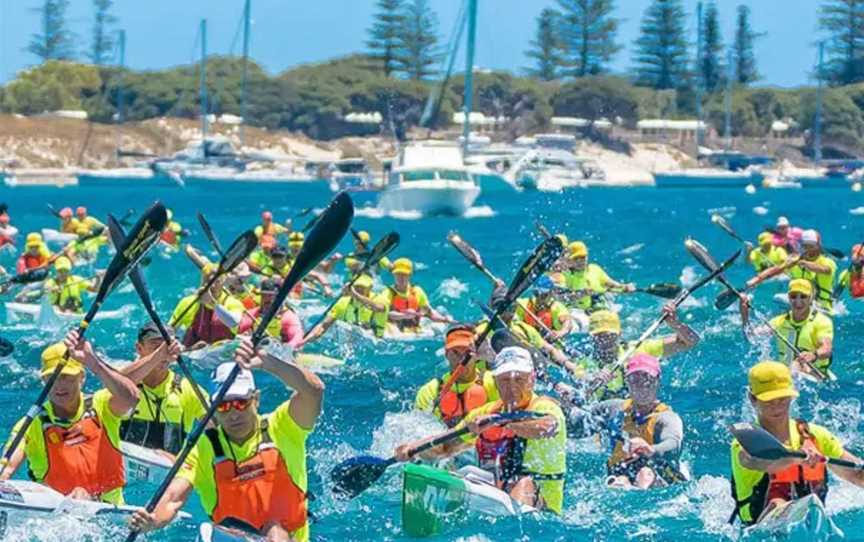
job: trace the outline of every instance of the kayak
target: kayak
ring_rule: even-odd
[[[827,512],[821,500],[815,495],[809,495],[803,498],[785,503],[771,510],[756,524],[744,529],[744,537],[749,540],[775,540],[781,537],[785,540],[796,540],[812,542],[835,540],[844,538],[844,533],[833,522]]]
[[[199,349],[185,352],[184,357],[188,358],[204,369],[213,369],[221,363],[233,360],[233,355],[238,343],[232,340],[226,340]],[[330,368],[345,365],[345,360],[315,353],[298,352],[293,354],[295,363],[308,368]],[[291,355],[291,349],[286,345],[271,343],[267,348],[276,355],[285,356]]]
[[[264,542],[263,538],[258,536],[252,535],[239,530],[224,527],[210,523],[202,523],[199,527],[197,542]]]
[[[473,466],[467,466],[453,472],[418,464],[407,464],[403,471],[402,510],[402,528],[408,536],[419,537],[431,536],[440,533],[446,525],[468,522],[477,518],[477,514],[492,516],[514,516],[537,511],[531,507],[519,503],[492,484],[491,474]]]
[[[43,303],[23,303],[9,302],[5,303],[8,320],[13,321],[24,319],[34,320],[41,326],[54,327],[64,322],[80,321],[85,313],[73,313],[60,311],[55,308],[47,301],[47,297],[43,297]],[[93,320],[119,319],[123,318],[127,312],[125,308],[111,310],[100,310]]]
[[[0,539],[6,539],[7,533],[18,530],[22,533],[30,534],[33,520],[47,520],[53,518],[59,513],[85,518],[114,515],[125,516],[135,511],[138,507],[128,506],[117,506],[101,502],[71,499],[48,487],[35,482],[19,480],[0,481]]]
[[[173,464],[175,456],[164,451],[151,449],[135,444],[121,441],[121,452],[123,456],[127,474],[127,478],[131,481],[146,482],[158,485],[164,480]]]
[[[404,342],[432,339],[442,334],[448,325],[437,322],[424,324],[422,328],[417,332],[401,331],[394,325],[388,323],[383,337],[377,337],[373,331],[344,321],[336,321],[337,332],[347,340],[354,339],[364,339],[376,343],[382,340]]]
[[[64,245],[78,238],[77,235],[73,233],[64,233],[55,229],[43,228],[41,234],[44,242],[49,243],[62,244]]]

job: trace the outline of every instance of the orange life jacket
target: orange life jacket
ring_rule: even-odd
[[[225,454],[216,429],[208,429],[205,433],[213,448],[215,457],[214,468],[217,497],[217,504],[211,515],[213,521],[218,524],[250,526],[259,533],[269,526],[277,523],[290,533],[302,528],[307,523],[307,495],[295,484],[277,447],[273,444],[267,429],[268,424],[265,418],[260,425],[261,439],[256,455],[238,464]]]
[[[92,397],[85,397],[84,413],[81,419],[69,428],[64,428],[54,424],[46,412],[40,415],[48,462],[48,470],[41,482],[65,495],[69,494],[77,487],[81,487],[95,497],[125,485],[125,469],[122,455],[113,445],[92,405]]]
[[[407,295],[403,297],[394,287],[389,287],[392,293],[390,309],[398,312],[411,311],[415,312],[419,310],[419,300],[413,286],[410,286]],[[396,322],[398,328],[401,330],[408,328],[417,328],[420,324],[420,316]]]
[[[858,270],[860,271],[853,271],[850,275],[850,292],[853,298],[859,298],[864,297],[864,271]]]
[[[28,270],[43,266],[47,262],[47,258],[41,254],[35,256],[28,253],[24,253],[21,257],[24,263],[25,270]]]
[[[539,329],[543,326],[540,326],[532,314],[538,317],[546,329],[553,330],[553,318],[551,310],[551,306],[539,312],[534,305],[533,300],[529,300],[527,304],[527,311],[525,311],[525,322],[531,326]]]
[[[451,428],[458,424],[467,413],[474,409],[487,403],[488,399],[486,391],[481,382],[475,382],[460,394],[455,392],[452,388],[440,398],[439,405],[439,410],[442,421]],[[444,383],[439,379],[439,389]]]
[[[160,236],[161,241],[171,246],[178,246],[178,240],[176,232],[175,232],[170,229],[164,229]]]

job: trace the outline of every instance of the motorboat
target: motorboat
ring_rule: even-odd
[[[518,160],[507,174],[510,180],[518,187],[529,190],[537,190],[549,192],[559,192],[567,188],[584,187],[605,184],[605,173],[595,164],[588,160],[580,158],[567,150],[544,148],[529,151]]]
[[[330,174],[330,187],[333,192],[345,190],[353,191],[360,190],[367,190],[371,188],[373,183],[373,177],[364,158],[347,158],[338,160],[331,165]]]

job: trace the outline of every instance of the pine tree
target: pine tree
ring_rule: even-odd
[[[829,59],[826,64],[824,71],[828,79],[835,83],[843,85],[864,81],[864,32],[864,0],[824,0],[820,13],[819,23],[821,28],[828,36],[826,51]]]
[[[719,15],[716,3],[712,2],[707,5],[703,20],[703,28],[701,52],[701,57],[698,62],[698,72],[704,89],[708,92],[713,92],[724,85],[724,69],[722,65],[723,49],[722,39],[719,21]]]
[[[634,59],[637,84],[658,89],[669,89],[678,88],[685,84],[688,73],[688,46],[685,31],[685,13],[680,0],[654,0],[647,9],[643,17],[640,36],[635,43],[637,49]]]
[[[374,67],[383,71],[386,77],[390,77],[396,69],[399,56],[399,37],[403,30],[404,17],[403,12],[403,0],[378,0],[377,5],[378,11],[375,16],[375,20],[372,26],[368,31],[370,38],[366,43],[370,58],[376,61]]]
[[[396,60],[397,71],[403,74],[410,79],[416,81],[423,80],[435,75],[436,71],[433,66],[440,60],[440,54],[438,48],[438,20],[436,15],[429,6],[428,0],[409,0],[404,8],[402,30],[399,37],[399,55]]]
[[[558,0],[561,10],[561,38],[565,46],[569,67],[568,74],[577,77],[599,74],[608,70],[608,65],[614,56],[621,48],[615,41],[619,20],[611,16],[615,9],[614,0]]]
[[[44,0],[42,7],[33,10],[41,14],[42,34],[33,34],[26,50],[39,57],[44,62],[50,60],[68,60],[73,59],[75,55],[73,43],[74,35],[68,29],[66,19],[66,11],[70,0]]]
[[[109,12],[113,4],[113,0],[93,0],[95,13],[93,31],[93,38],[90,52],[88,55],[93,64],[99,65],[103,64],[109,60],[110,54],[114,47],[114,40],[110,27],[118,20]]]
[[[747,85],[759,80],[760,76],[757,69],[754,48],[754,41],[763,35],[753,31],[750,22],[750,10],[748,6],[744,5],[739,5],[737,9],[737,15],[733,57],[735,64],[735,77],[738,84]]]
[[[535,61],[534,66],[525,70],[529,75],[545,81],[550,81],[559,78],[564,64],[563,45],[558,33],[561,14],[553,9],[545,8],[537,18],[537,29],[536,38],[531,43],[532,49],[526,52],[527,56]]]

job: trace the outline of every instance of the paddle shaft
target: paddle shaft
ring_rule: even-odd
[[[211,245],[216,251],[220,258],[224,256],[224,252],[209,223],[201,212],[197,212],[197,216],[198,220],[203,230]]]

